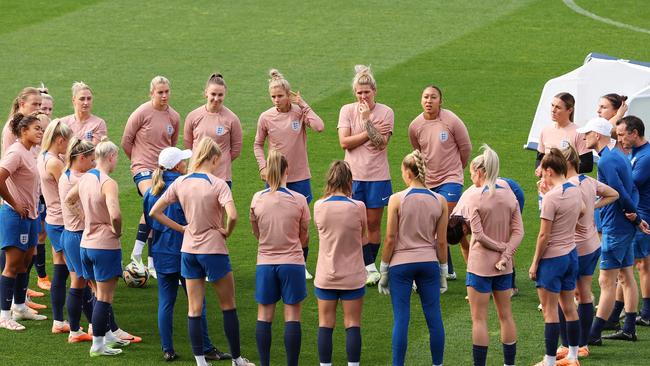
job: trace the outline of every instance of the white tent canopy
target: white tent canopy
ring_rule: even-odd
[[[639,62],[617,59],[611,56],[596,54],[589,54],[586,59],[584,65],[566,74],[550,80],[545,84],[531,127],[525,148],[536,150],[539,140],[539,136],[543,128],[552,122],[550,115],[550,108],[553,96],[561,92],[567,92],[572,94],[576,100],[574,122],[581,126],[585,124],[590,119],[597,116],[597,109],[599,98],[603,95],[610,93],[615,93],[628,96],[629,114],[638,116],[646,123],[650,122],[650,64]]]

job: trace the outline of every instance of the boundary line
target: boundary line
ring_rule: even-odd
[[[602,17],[586,10],[577,5],[574,0],[563,0],[563,3],[572,10],[577,13],[595,20],[604,23],[620,28],[642,33],[650,35],[650,30],[635,26],[616,21],[608,18]]]

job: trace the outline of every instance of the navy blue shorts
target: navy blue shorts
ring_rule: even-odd
[[[380,181],[359,181],[353,180],[352,189],[352,198],[364,202],[367,209],[382,208],[388,205],[389,198],[392,194],[392,185],[390,180]]]
[[[628,267],[634,265],[634,244],[635,232],[633,232],[628,235],[618,235],[614,236],[603,232],[601,243],[601,257],[600,269],[605,270],[618,269]]]
[[[121,261],[122,257],[121,249],[114,249],[110,250],[104,249],[95,249],[85,248],[81,247],[80,253],[83,270],[83,278],[100,282],[105,282],[114,278],[122,276],[122,265]]]
[[[305,179],[305,180],[293,182],[287,182],[287,188],[302,194],[306,199],[308,204],[312,201],[313,197],[310,179]]]
[[[602,231],[602,221],[600,211],[601,213],[601,208],[595,208],[594,213],[594,221],[598,232],[601,233]]]
[[[63,249],[63,244],[61,238],[64,229],[63,225],[51,225],[45,222],[45,230],[53,248],[57,253],[61,252],[64,248]]]
[[[208,282],[214,282],[220,280],[232,271],[229,256],[224,254],[194,254],[182,252],[181,255],[181,275],[186,279],[203,279],[207,277]]]
[[[578,273],[578,277],[588,276],[592,276],[598,263],[601,253],[601,248],[597,248],[594,252],[583,256],[578,257],[579,266]]]
[[[551,258],[541,259],[538,265],[536,287],[545,289],[550,292],[559,293],[562,291],[572,291],[575,289],[578,275],[578,261],[577,250],[575,249],[565,255]]]
[[[648,257],[650,254],[650,235],[644,234],[643,232],[637,231],[635,235],[634,242],[634,247],[635,259],[642,259]]]
[[[28,218],[22,219],[19,214],[14,211],[9,205],[3,204],[0,210],[0,248],[15,247],[24,252],[36,246],[38,241],[38,237],[40,230],[40,218],[32,219]]]
[[[512,289],[512,273],[508,274],[501,275],[495,276],[481,276],[468,272],[467,271],[466,280],[466,286],[474,288],[477,292],[484,293],[490,293],[494,291],[503,291]]]
[[[323,289],[316,287],[314,288],[314,292],[317,298],[321,300],[344,300],[342,301],[356,300],[363,297],[365,294],[366,290],[365,286],[358,289],[352,290],[325,289]]]
[[[64,229],[61,238],[62,245],[67,267],[70,272],[75,272],[79,277],[83,277],[83,268],[81,260],[80,248],[80,244],[82,236],[83,231],[72,232]]]
[[[439,186],[431,188],[431,192],[432,191],[441,195],[449,202],[453,203],[458,202],[463,191],[463,185],[458,183],[446,183]]]
[[[305,275],[305,266],[294,264],[282,264],[278,265],[256,265],[256,291],[255,295],[257,303],[265,305],[277,303],[282,298],[283,302],[289,305],[298,304],[307,297],[307,292]]]
[[[133,176],[133,180],[136,186],[136,189],[139,195],[142,196],[142,193],[139,191],[138,186],[141,181],[147,180],[151,180],[153,172],[151,171],[143,171]]]

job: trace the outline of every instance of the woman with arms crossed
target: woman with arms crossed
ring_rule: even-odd
[[[82,81],[80,82],[74,82],[72,86],[72,102],[75,113],[59,119],[71,128],[74,134],[78,139],[91,141],[95,145],[105,137],[107,136],[107,128],[104,120],[92,114],[94,96],[91,88]]]

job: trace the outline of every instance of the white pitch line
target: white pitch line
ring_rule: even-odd
[[[602,17],[586,10],[582,8],[578,5],[572,0],[563,0],[564,4],[577,13],[588,17],[601,22],[621,28],[650,35],[650,30],[635,26],[619,22],[608,18]]]

